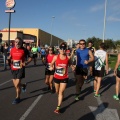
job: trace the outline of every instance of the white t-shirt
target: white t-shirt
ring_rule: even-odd
[[[106,52],[103,50],[99,50],[95,51],[95,55],[94,53],[95,59],[95,70],[101,70],[101,69],[104,65],[105,60],[106,56]]]

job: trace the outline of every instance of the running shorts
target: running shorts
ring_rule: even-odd
[[[68,83],[68,78],[62,79],[53,78],[53,81],[58,84],[63,83]]]
[[[87,68],[83,68],[76,66],[76,75],[78,75],[87,76],[88,74],[88,69]]]
[[[25,67],[22,68],[17,70],[11,70],[11,72],[14,80],[15,79],[20,79],[25,78]]]
[[[100,77],[104,77],[105,69],[105,67],[102,67],[101,70],[97,70],[93,69],[93,76]]]

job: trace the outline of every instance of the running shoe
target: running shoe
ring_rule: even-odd
[[[60,114],[60,110],[57,110],[57,108],[54,112],[54,113],[59,114]]]
[[[53,89],[49,91],[51,92],[49,93],[54,94],[54,90]]]
[[[20,101],[20,98],[16,98],[12,103],[12,104],[16,104],[20,103],[21,99]]]
[[[113,97],[115,100],[119,100],[119,97],[117,95],[113,95]]]
[[[50,90],[50,86],[49,85],[46,89],[48,92]]]
[[[100,97],[102,95],[99,94],[95,94],[94,97]]]
[[[77,101],[81,100],[79,99],[79,95],[78,93],[75,97],[75,100]]]
[[[26,92],[27,83],[23,84],[22,88],[22,92]]]

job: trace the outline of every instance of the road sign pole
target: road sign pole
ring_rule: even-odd
[[[10,47],[10,32],[11,20],[11,12],[9,12],[9,23],[8,27],[9,25],[8,30],[8,44]]]

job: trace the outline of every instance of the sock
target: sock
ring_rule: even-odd
[[[61,109],[60,108],[60,106],[57,106],[57,110]]]

